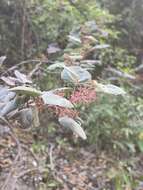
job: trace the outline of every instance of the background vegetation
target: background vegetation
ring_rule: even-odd
[[[89,104],[88,109],[85,105],[81,105],[77,108],[81,113],[81,117],[85,119],[84,128],[88,137],[86,142],[71,142],[71,139],[67,137],[66,143],[70,142],[72,146],[83,147],[90,147],[92,152],[96,153],[100,156],[102,152],[113,156],[117,161],[111,166],[111,170],[106,173],[116,190],[128,189],[132,189],[140,184],[143,176],[137,176],[133,169],[134,167],[132,160],[141,155],[143,150],[143,102],[142,98],[143,64],[143,0],[88,0],[55,0],[0,0],[0,56],[5,56],[7,57],[1,70],[1,76],[8,69],[23,61],[28,60],[39,60],[44,63],[41,70],[33,77],[34,83],[42,90],[46,90],[61,86],[63,82],[58,79],[59,75],[58,70],[54,70],[54,76],[52,68],[49,70],[51,64],[56,63],[56,64],[65,62],[67,64],[79,63],[90,71],[94,80],[99,80],[103,83],[110,83],[123,87],[127,93],[125,96],[113,97],[112,95],[96,94],[97,98],[94,103]],[[40,135],[46,131],[52,135],[57,135],[53,126],[53,120],[51,114],[48,118],[49,125],[48,129],[37,129]],[[45,147],[45,142],[41,145],[38,140],[32,145],[34,151],[39,154]],[[32,61],[26,66],[20,69],[27,73],[32,67]],[[66,142],[55,137],[58,144],[62,145]],[[110,189],[106,184],[104,188]],[[97,49],[92,48],[99,45]],[[129,169],[130,165],[132,169]]]

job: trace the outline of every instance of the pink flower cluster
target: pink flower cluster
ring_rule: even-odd
[[[70,99],[69,99],[72,103],[79,104],[77,103],[88,104],[94,102],[96,99],[96,94],[95,89],[94,89],[87,87],[80,87],[72,93]]]
[[[88,104],[94,102],[96,99],[96,93],[94,89],[87,87],[80,87],[74,91],[71,95],[69,99],[70,102],[74,104],[82,103],[83,104]],[[69,117],[74,118],[78,117],[79,113],[79,112],[73,109],[66,108],[58,106],[49,106],[50,109],[54,112],[57,117],[69,116]],[[58,95],[64,97],[64,92],[57,92],[59,93],[55,93]]]
[[[79,113],[75,110],[67,108],[63,108],[63,107],[56,106],[55,113],[58,117],[62,117],[66,115],[67,116],[72,117],[70,118],[74,118],[78,117],[78,115]]]

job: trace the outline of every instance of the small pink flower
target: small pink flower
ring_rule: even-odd
[[[70,98],[69,101],[71,101],[73,103],[77,103],[88,104],[95,101],[96,99],[96,93],[94,89],[86,87],[80,87],[72,93]]]
[[[88,104],[94,102],[96,99],[96,93],[94,89],[87,87],[80,87],[74,91],[71,95],[69,99],[70,102],[74,104],[79,104],[77,103],[84,104]],[[55,114],[57,117],[61,117],[66,116],[73,118],[73,119],[79,116],[79,112],[73,109],[66,108],[58,106],[48,106]],[[65,96],[64,92],[57,92],[56,94],[63,97]]]
[[[50,109],[52,109],[50,110],[54,112],[57,117],[61,117],[65,116],[65,115],[69,117],[74,118],[78,117],[79,113],[75,110],[71,109],[58,106],[49,106]]]

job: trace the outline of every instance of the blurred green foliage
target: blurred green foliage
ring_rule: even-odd
[[[140,149],[141,150],[142,145],[138,145],[142,142],[143,138],[142,139],[143,130],[142,111],[143,107],[141,106],[142,102],[141,100],[137,100],[133,97],[129,96],[125,97],[116,97],[102,95],[102,96],[98,97],[96,103],[90,107],[87,117],[86,128],[89,134],[89,142],[92,144],[96,144],[97,151],[101,149],[108,150],[110,151],[115,150],[115,152],[122,151],[128,154],[130,151],[130,153],[134,153]]]
[[[69,46],[68,39],[68,34],[75,34],[75,37],[81,36],[81,29],[87,22],[98,24],[98,31],[92,31],[92,25],[87,26],[86,34],[91,35],[97,40],[94,44],[110,44],[110,48],[104,49],[89,56],[89,58],[93,60],[98,60],[102,63],[101,67],[103,68],[110,66],[120,69],[129,73],[136,64],[136,58],[129,51],[129,49],[123,49],[123,47],[131,47],[129,39],[131,39],[133,44],[135,36],[137,37],[135,44],[139,44],[140,39],[142,38],[140,22],[141,17],[136,23],[142,9],[138,1],[132,2],[130,5],[129,1],[125,2],[106,0],[98,1],[96,2],[92,0],[88,1],[84,0],[77,1],[67,0],[32,0],[28,1],[12,0],[1,0],[0,15],[0,54],[7,54],[9,63],[14,64],[19,61],[28,58],[38,57],[43,53],[48,57],[46,50],[50,43],[57,42],[61,49],[64,49],[64,52],[74,51],[80,53],[93,46],[85,45],[83,49],[83,44],[74,48]],[[137,132],[135,128],[142,129],[141,124],[137,127],[136,126],[136,119],[133,123],[132,120],[138,115],[139,115],[134,104],[140,104],[132,97],[124,99],[111,97],[105,98],[103,95],[98,106],[98,102],[93,106],[91,106],[87,124],[87,128],[90,133],[90,141],[98,144],[102,147],[102,139],[110,144],[115,148],[118,146],[121,148],[129,147],[133,150],[136,148],[133,140]],[[56,75],[52,78],[48,72],[41,81],[40,86],[43,90],[59,86],[59,84],[56,84]],[[98,69],[94,69],[93,75],[98,74]],[[136,29],[140,34],[138,37],[133,29]],[[120,23],[124,25],[126,27],[121,27]],[[141,142],[138,142],[139,146],[141,147]],[[65,59],[60,57],[60,61]],[[139,11],[135,12],[139,7]]]
[[[111,23],[111,27],[115,27],[120,33],[120,37],[116,43],[120,44],[121,47],[126,48],[131,52],[138,57],[138,62],[141,62],[142,58],[143,38],[143,24],[142,26],[143,20],[142,14],[143,10],[143,0],[125,0],[127,1],[121,0],[99,0],[101,7],[108,9],[111,14],[115,15],[116,19],[115,22]]]
[[[5,54],[9,57],[9,62],[14,63],[18,61],[26,58],[30,58],[39,53],[44,52],[46,53],[46,49],[49,43],[54,42],[58,42],[63,49],[67,43],[67,36],[73,27],[73,26],[78,25],[88,20],[95,19],[102,24],[108,22],[112,20],[112,16],[105,11],[100,9],[98,5],[94,2],[90,0],[87,4],[85,0],[75,2],[64,0],[65,1],[49,0],[32,0],[28,1],[24,0],[23,1],[17,0],[1,0],[0,15],[0,54]]]
[[[130,73],[136,65],[142,63],[143,35],[143,19],[142,15],[143,9],[143,0],[86,0],[4,0],[0,0],[0,55],[7,55],[7,64],[15,64],[24,59],[37,58],[44,56],[48,58],[47,48],[49,44],[56,42],[62,50],[61,54],[74,52],[77,56],[84,52],[84,53],[95,45],[102,44],[110,44],[109,48],[96,51],[88,56],[87,59],[100,61],[101,65],[95,67],[92,72],[94,78],[101,77],[104,68],[111,67]],[[79,108],[86,121],[84,125],[88,135],[88,140],[89,144],[95,145],[95,151],[107,150],[125,156],[139,152],[143,152],[143,102],[141,98],[134,96],[128,95],[124,97],[120,97],[107,96],[103,95],[97,98],[96,102],[87,108],[83,106]],[[109,176],[113,179],[117,190],[123,189],[125,184],[131,189],[132,181],[132,173],[121,163],[113,169],[112,167]],[[98,27],[98,31],[92,31],[92,27],[87,27],[85,33],[90,36],[91,35],[97,40],[92,44],[77,44],[70,44],[68,40],[68,35],[74,35],[75,38],[81,37],[81,28],[85,28],[86,22],[95,23]],[[41,90],[47,90],[59,87],[61,84],[56,72],[53,77],[50,72],[45,72],[42,78],[34,80],[38,84]],[[45,147],[43,144],[34,144],[33,149],[35,152],[44,151]],[[59,55],[58,60],[64,61],[64,56]],[[50,181],[49,185],[56,187],[57,185]],[[131,91],[130,87],[125,86],[127,91]],[[58,59],[54,54],[53,59]],[[59,140],[59,144],[64,142]],[[93,28],[96,28],[93,23]],[[118,82],[120,85],[120,78]],[[44,69],[46,71],[46,65]]]

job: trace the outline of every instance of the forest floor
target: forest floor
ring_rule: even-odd
[[[1,132],[0,141],[0,189],[3,190],[105,190],[116,190],[113,180],[117,171],[121,170],[122,173],[121,167],[117,166],[117,163],[121,163],[120,162],[119,158],[115,157],[104,152],[95,153],[93,146],[82,145],[71,134],[67,134],[60,129],[56,130],[51,125],[46,134],[45,129],[40,131],[26,130],[21,129],[18,127],[13,127],[13,133],[9,132],[9,131],[6,125],[0,125]],[[143,164],[142,163],[142,154],[138,158],[134,158],[130,160],[130,167],[132,167],[132,172],[134,172],[134,176],[137,178],[142,175]],[[123,187],[123,190],[131,190],[135,188],[126,185],[126,187]],[[143,190],[143,184],[140,180],[140,188],[136,188],[136,190]]]

